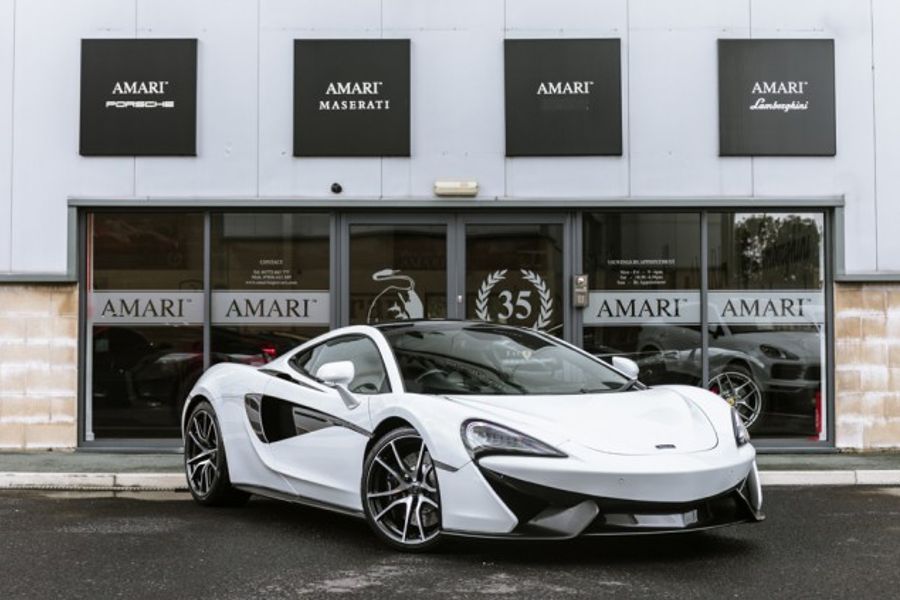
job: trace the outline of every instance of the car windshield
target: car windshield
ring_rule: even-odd
[[[543,395],[599,393],[624,389],[631,381],[597,360],[564,345],[547,336],[519,329],[501,326],[459,323],[455,324],[409,324],[381,328],[394,353],[407,391],[415,393],[458,395]]]

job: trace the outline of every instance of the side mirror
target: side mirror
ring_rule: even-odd
[[[612,366],[631,380],[637,380],[639,375],[640,368],[636,362],[628,358],[617,356],[613,356],[611,362]]]
[[[324,364],[317,369],[315,377],[320,380],[325,384],[336,389],[347,408],[352,409],[358,406],[359,402],[349,390],[346,386],[354,379],[355,373],[355,369],[354,364],[350,361],[337,361]]]
[[[350,361],[339,361],[335,362],[327,363],[319,367],[315,374],[316,378],[331,386],[348,385],[353,379],[355,375],[355,369],[354,364]]]

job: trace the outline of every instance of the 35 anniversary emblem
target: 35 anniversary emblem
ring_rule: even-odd
[[[507,280],[508,269],[500,269],[489,273],[482,282],[476,295],[475,310],[476,317],[481,320],[508,323],[512,321],[527,322],[537,314],[531,327],[537,330],[545,330],[551,323],[553,308],[553,300],[546,282],[537,272],[526,269],[519,269],[522,280],[533,286],[533,290],[527,289],[515,291],[508,289],[502,289],[496,295],[499,306],[496,314],[492,316],[489,309],[489,301],[495,288],[502,282]],[[536,292],[537,307],[534,306],[533,292]]]

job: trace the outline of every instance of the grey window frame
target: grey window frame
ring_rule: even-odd
[[[177,453],[181,451],[182,439],[86,439],[86,425],[90,402],[86,397],[87,372],[84,358],[90,341],[86,318],[87,293],[85,289],[87,218],[88,213],[105,210],[210,212],[267,211],[325,212],[331,215],[330,242],[331,329],[345,325],[349,317],[349,307],[344,278],[348,276],[343,260],[348,260],[348,222],[365,223],[374,217],[378,223],[399,223],[424,217],[431,220],[457,215],[531,221],[545,214],[566,214],[570,223],[564,259],[569,276],[583,271],[583,213],[598,211],[687,211],[704,212],[820,212],[824,214],[826,365],[822,372],[828,384],[824,406],[827,416],[827,438],[821,441],[770,438],[753,441],[760,452],[835,452],[834,283],[838,282],[897,281],[897,274],[847,274],[844,265],[844,200],[842,196],[760,198],[756,197],[711,197],[689,198],[660,197],[634,198],[577,198],[564,201],[557,198],[520,199],[503,197],[466,201],[425,198],[390,200],[378,197],[346,199],[248,198],[205,197],[185,198],[124,196],[115,198],[70,197],[68,201],[69,231],[67,272],[63,274],[0,275],[0,281],[29,283],[42,282],[78,283],[79,316],[78,320],[77,445],[80,451],[161,451]],[[583,347],[583,310],[571,308],[571,281],[564,281],[566,311],[564,340]],[[458,293],[448,254],[448,300]],[[703,295],[700,306],[707,328],[706,303]],[[706,245],[700,249],[704,261],[708,261]],[[702,237],[707,240],[705,220],[701,225]],[[204,329],[209,328],[208,299]],[[451,307],[457,303],[448,302],[448,317],[452,317]],[[207,235],[204,252],[208,255],[209,239]],[[702,278],[708,277],[707,268],[702,268]]]
[[[821,373],[826,392],[823,402],[826,418],[826,438],[822,440],[770,437],[753,439],[754,446],[763,453],[774,452],[832,452],[835,448],[835,403],[834,386],[835,376],[834,353],[834,324],[833,290],[835,269],[833,239],[835,223],[835,212],[826,206],[723,205],[702,207],[673,207],[669,209],[659,206],[643,207],[591,208],[579,213],[578,236],[584,235],[582,214],[592,212],[620,213],[627,212],[687,212],[700,214],[700,253],[701,373],[702,381],[709,381],[709,319],[708,310],[709,288],[709,213],[750,213],[781,214],[815,213],[823,215],[823,237],[821,248],[824,255],[823,289],[825,308],[824,336],[825,342],[824,364]],[[582,348],[584,327],[582,319],[583,310],[575,312],[579,321],[573,343]],[[577,264],[583,273],[583,245],[578,249]]]

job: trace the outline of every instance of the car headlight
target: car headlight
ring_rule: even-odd
[[[473,458],[489,454],[515,454],[550,457],[566,457],[567,455],[545,443],[519,432],[490,422],[478,420],[463,422],[461,434],[463,442]]]
[[[766,357],[777,359],[794,360],[798,359],[797,355],[777,347],[766,344],[759,345],[759,349]]]
[[[739,414],[736,409],[732,408],[731,411],[733,427],[736,442],[738,447],[745,445],[750,442],[750,435]]]

